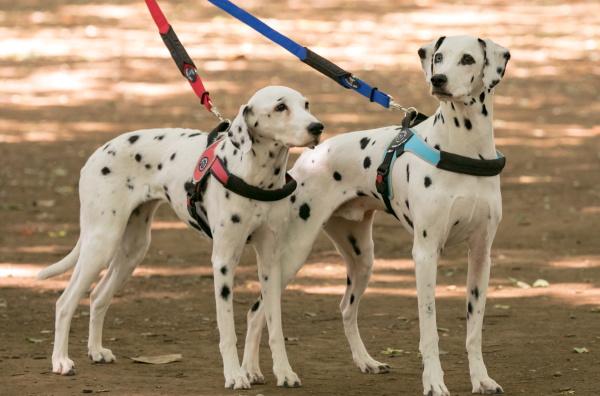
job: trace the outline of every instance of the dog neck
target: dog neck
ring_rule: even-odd
[[[464,102],[454,102],[446,101],[440,102],[440,106],[432,118],[433,128],[425,128],[425,134],[421,136],[430,145],[440,150],[472,158],[487,159],[496,159],[496,151],[494,142],[493,123],[493,90],[483,89],[479,95],[471,96]]]
[[[271,190],[281,188],[285,183],[286,167],[290,150],[281,143],[263,138],[254,138],[251,150],[243,154],[238,150],[237,155],[228,155],[228,167],[230,172],[241,178],[247,183],[256,187]],[[232,153],[236,150],[230,142],[227,142],[227,151]]]

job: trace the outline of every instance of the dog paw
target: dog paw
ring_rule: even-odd
[[[372,359],[362,362],[357,362],[357,366],[363,373],[368,374],[376,374],[389,373],[391,368],[388,364],[382,363],[381,363]]]
[[[289,388],[295,388],[301,386],[301,382],[298,376],[292,371],[291,367],[284,369],[280,369],[278,370],[274,368],[275,373],[277,380],[277,386]]]
[[[99,363],[103,364],[112,363],[117,360],[111,350],[105,348],[99,347],[101,348],[90,348],[88,352],[88,357],[95,363]]]
[[[242,369],[245,373],[246,376],[251,384],[264,384],[265,382],[265,378],[259,369],[251,370],[247,370],[243,368]]]
[[[67,358],[55,359],[53,357],[53,372],[59,374],[67,376],[74,375],[76,374],[75,370],[75,366],[73,361]]]
[[[477,394],[502,394],[503,390],[501,386],[496,383],[495,381],[488,377],[487,378],[475,380],[472,380],[473,386],[472,393]]]
[[[443,372],[440,368],[429,370],[425,369],[423,376],[423,380],[424,390],[423,395],[432,396],[451,396],[450,393],[444,383],[443,378]]]
[[[242,374],[237,374],[239,375],[232,376],[229,378],[226,377],[225,388],[236,389],[249,389],[251,388],[250,383],[247,377],[246,377]]]
[[[451,396],[451,395],[445,385],[443,384],[437,386],[433,386],[429,389],[425,389],[423,395],[430,396]]]

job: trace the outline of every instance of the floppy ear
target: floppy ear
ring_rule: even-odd
[[[249,112],[251,111],[247,104],[240,107],[239,112],[237,116],[233,121],[229,130],[228,136],[234,146],[242,151],[242,153],[246,153],[250,151],[252,143],[252,140],[248,130],[247,120],[246,118]]]
[[[425,80],[428,85],[432,76],[433,62],[433,55],[441,45],[445,38],[445,36],[441,36],[436,40],[430,42],[418,50],[418,54],[421,60],[422,68],[425,74]]]
[[[482,79],[485,87],[491,89],[496,86],[504,75],[507,63],[511,56],[508,50],[494,43],[489,39],[478,39],[484,52],[484,56],[485,64],[483,70],[483,75]]]

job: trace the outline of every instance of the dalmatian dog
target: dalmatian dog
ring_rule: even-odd
[[[481,177],[450,172],[436,167],[411,153],[405,153],[395,161],[390,178],[394,194],[390,204],[403,226],[414,238],[412,254],[415,262],[420,331],[420,351],[422,355],[424,396],[451,396],[444,382],[439,356],[435,298],[436,273],[438,261],[445,247],[466,242],[469,248],[466,304],[467,332],[466,344],[473,393],[494,394],[503,392],[502,387],[489,377],[482,356],[482,325],[491,264],[490,250],[502,213],[499,176]],[[312,245],[322,227],[343,257],[347,268],[347,287],[340,305],[346,335],[350,345],[354,362],[364,373],[385,373],[390,367],[373,359],[362,342],[357,325],[357,310],[372,272],[374,256],[373,252],[372,225],[375,211],[387,209],[375,187],[378,166],[386,150],[401,128],[392,126],[340,135],[327,140],[313,150],[305,150],[290,172],[301,186],[291,197],[291,219],[281,257],[283,268],[282,287],[291,281],[310,253]],[[502,77],[510,55],[507,50],[487,39],[460,36],[438,39],[425,45],[418,51],[431,93],[441,103],[435,115],[414,127],[413,131],[432,148],[476,159],[497,159],[494,141],[492,104],[494,89]],[[248,372],[260,373],[258,362],[258,345],[265,314],[258,302],[248,314],[249,324],[242,367]]]
[[[56,304],[56,327],[54,349],[52,357],[53,371],[63,375],[75,374],[74,362],[68,358],[68,338],[71,320],[80,300],[103,269],[109,269],[90,295],[89,358],[96,363],[110,363],[116,360],[111,350],[102,347],[102,326],[111,298],[130,276],[149,248],[151,223],[157,207],[165,202],[171,205],[178,217],[202,236],[207,236],[188,212],[186,201],[195,164],[207,145],[207,134],[196,130],[180,129],[151,129],[127,133],[112,140],[93,153],[81,171],[80,188],[80,237],[73,251],[61,261],[41,271],[37,279],[48,279],[75,268],[68,285]],[[287,225],[290,211],[288,199],[272,202],[252,200],[232,193],[209,175],[199,208],[206,216],[213,238],[212,258],[220,347],[224,365],[225,387],[236,389],[250,389],[250,382],[264,381],[264,377],[248,378],[241,368],[237,353],[232,300],[235,270],[245,245],[249,239],[256,249],[264,307],[269,317],[268,325],[277,385],[293,387],[300,386],[300,381],[288,362],[282,333],[280,304],[281,282],[279,249]],[[313,147],[318,144],[323,126],[309,111],[309,103],[300,93],[287,87],[275,86],[261,89],[240,110],[216,153],[231,173],[253,186],[268,190],[280,189],[285,183],[285,171],[290,147]]]

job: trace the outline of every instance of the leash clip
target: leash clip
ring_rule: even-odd
[[[394,100],[391,96],[388,95],[390,99],[388,111],[397,110],[402,110],[405,114],[405,116],[409,114],[409,113],[413,111],[416,113],[415,118],[419,115],[418,111],[415,107],[411,107],[405,108],[403,106],[396,102]]]
[[[218,110],[212,103],[210,100],[208,102],[210,106],[210,112],[218,118],[221,123],[226,121],[227,120],[223,119]],[[229,124],[231,123],[230,121]],[[202,104],[202,101],[201,102]]]

